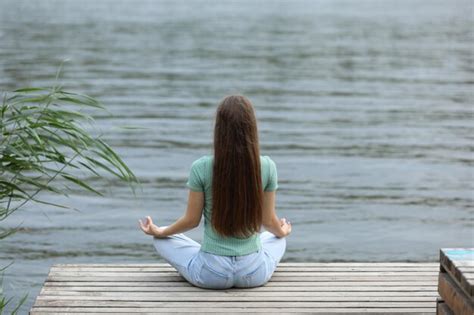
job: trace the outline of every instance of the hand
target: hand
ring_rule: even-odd
[[[142,220],[139,220],[139,225],[142,231],[146,234],[154,236],[160,238],[166,237],[166,235],[164,235],[164,228],[161,228],[153,224],[153,222],[150,216],[147,216],[145,222],[142,222]]]
[[[284,236],[288,236],[291,232],[292,229],[290,221],[289,221],[285,218],[281,218],[280,221],[281,227],[284,233]]]

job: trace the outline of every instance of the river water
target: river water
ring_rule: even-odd
[[[111,114],[96,112],[96,122],[107,141],[118,151],[143,183],[135,198],[127,186],[115,181],[89,179],[90,184],[106,194],[105,198],[73,190],[68,200],[43,194],[46,199],[79,208],[81,212],[31,205],[1,223],[10,227],[22,222],[22,231],[0,242],[0,266],[15,261],[7,270],[4,287],[8,294],[30,293],[23,312],[31,306],[52,263],[123,263],[160,261],[150,242],[137,228],[137,219],[150,214],[158,224],[169,224],[185,210],[188,192],[185,185],[192,161],[211,152],[214,113],[219,100],[227,94],[240,93],[249,97],[255,106],[259,127],[261,155],[270,155],[278,167],[277,212],[293,221],[293,228],[284,261],[437,261],[439,247],[474,247],[473,200],[473,106],[474,101],[473,6],[471,1],[362,0],[354,1],[181,1],[33,1],[1,0],[0,5],[0,87],[2,91],[32,85],[50,85],[61,60],[67,59],[61,81],[67,89],[91,95],[104,102]],[[188,234],[201,241],[202,227]],[[124,129],[119,126],[140,126],[142,130]]]

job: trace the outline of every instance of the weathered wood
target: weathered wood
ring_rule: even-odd
[[[472,299],[474,294],[474,275],[470,273],[464,273],[459,267],[464,267],[471,266],[471,263],[474,263],[474,248],[464,249],[466,248],[445,248],[440,250],[440,258],[441,272],[444,270],[450,275],[455,283]]]
[[[438,264],[434,263],[292,263],[280,264],[270,281],[265,286],[245,289],[208,290],[195,287],[186,282],[172,267],[166,264],[100,265],[54,265],[32,309],[31,314],[70,314],[85,313],[89,314],[122,313],[146,314],[199,312],[206,313],[264,313],[268,314],[281,313],[303,313],[360,314],[374,312],[380,314],[434,314],[436,310]]]
[[[339,285],[349,285],[353,282],[364,283],[368,283],[365,285],[373,285],[378,283],[382,286],[384,281],[388,281],[396,285],[403,285],[407,283],[411,283],[411,285],[429,285],[438,281],[436,276],[425,278],[414,277],[411,279],[408,277],[402,278],[392,277],[388,278],[374,277],[360,277],[362,276],[347,277],[344,279],[336,277],[282,277],[274,276],[272,279],[273,282],[282,282],[282,286],[287,285],[289,281],[293,285],[305,286],[319,282],[339,283]],[[154,275],[147,277],[64,277],[48,277],[47,280],[51,282],[62,282],[66,281],[71,282],[90,282],[97,281],[105,283],[108,285],[113,285],[117,282],[128,282],[128,285],[134,285],[140,282],[163,282],[167,283],[172,282],[185,282],[187,281],[179,276],[164,276]]]
[[[474,315],[474,304],[471,298],[467,296],[465,292],[455,283],[448,273],[444,272],[440,272],[439,276],[439,280],[438,289],[439,294],[451,311],[458,315]]]
[[[380,297],[411,297],[415,298],[422,297],[433,297],[439,294],[435,291],[415,292],[411,291],[407,292],[381,291],[366,292],[362,291],[339,291],[333,292],[322,291],[315,295],[314,292],[304,291],[291,291],[287,292],[283,291],[248,291],[238,290],[221,292],[222,290],[209,291],[179,292],[174,292],[162,291],[158,294],[155,292],[108,291],[106,288],[100,291],[85,291],[71,290],[67,291],[55,289],[44,289],[40,292],[42,296],[101,296],[106,297],[123,296],[132,297],[136,296],[141,297],[166,298],[183,299],[191,297],[194,298],[228,298],[230,294],[234,297],[238,298],[243,297],[266,297],[291,297],[310,297],[314,298],[329,297],[361,297],[365,298]]]
[[[229,294],[212,294],[208,293],[202,294],[167,294],[145,293],[141,292],[137,293],[123,292],[68,292],[68,294],[58,294],[55,292],[43,292],[36,300],[98,300],[137,301],[193,301],[197,302],[204,301],[229,301]],[[247,295],[232,294],[232,301],[272,301],[281,302],[283,296],[286,302],[297,301],[297,302],[304,301],[320,302],[329,301],[352,301],[359,302],[363,301],[382,302],[390,302],[433,301],[434,294],[427,296],[420,296],[412,294],[403,296],[362,294],[356,295],[345,295],[341,294],[337,295],[309,294],[310,295],[294,294],[287,294],[278,296],[274,294],[266,295],[257,295],[245,294]]]
[[[425,287],[436,290],[437,286],[437,280],[432,281],[419,282],[401,281],[381,281],[377,282],[365,281],[337,282],[332,281],[302,282],[276,282],[272,281],[265,284],[265,288],[272,287],[318,287],[322,286],[327,287],[365,287],[363,286],[378,288],[397,286],[418,287]],[[97,286],[102,286],[106,285],[111,288],[115,287],[126,286],[130,287],[131,283],[123,281],[111,282],[83,281],[84,282],[76,281],[54,282],[47,281],[43,286],[84,286],[88,287]],[[176,287],[192,287],[190,284],[184,281],[167,282],[147,281],[142,282],[134,282],[133,287],[167,287],[171,288]],[[250,288],[246,290],[261,289],[259,288]]]
[[[440,266],[438,262],[326,262],[328,263],[320,262],[309,262],[285,263],[283,262],[278,265],[280,267],[309,267],[316,266],[329,267],[333,266],[348,267],[364,267],[371,268],[377,266],[398,266],[418,268],[419,267],[436,267]],[[119,267],[125,268],[132,267],[156,267],[158,266],[169,267],[170,265],[166,263],[140,264],[133,263],[135,264],[58,264],[52,265],[60,267],[62,266],[71,267],[96,267],[100,268]]]
[[[340,278],[336,276],[330,277],[301,277],[297,276],[291,277],[281,277],[276,275],[272,277],[272,281],[277,282],[319,282],[317,281],[331,282],[329,281],[347,283],[352,281],[367,282],[380,282],[384,281],[399,282],[408,282],[410,281],[414,283],[436,281],[438,276],[422,277],[406,277],[402,276],[398,277],[395,276],[391,277],[377,277],[361,276],[357,275]],[[171,282],[176,281],[181,282],[185,282],[186,280],[179,276],[161,276],[156,274],[148,276],[112,277],[103,276],[89,277],[84,276],[82,277],[64,277],[48,276],[48,281],[62,282],[65,281],[91,281],[114,282],[118,281],[125,282]]]
[[[454,315],[454,314],[444,301],[444,300],[441,299],[439,298],[437,299],[436,314],[439,315]]]
[[[190,312],[195,313],[215,313],[220,314],[255,313],[271,314],[304,313],[316,313],[338,315],[346,314],[361,315],[368,313],[376,313],[380,315],[397,314],[429,314],[431,315],[435,313],[435,308],[398,308],[394,309],[380,308],[332,308],[328,309],[302,308],[295,309],[291,308],[256,308],[250,309],[245,307],[231,308],[225,308],[215,307],[206,309],[174,308],[152,308],[148,307],[134,308],[107,308],[89,307],[85,308],[79,307],[39,307],[34,309],[29,313],[32,315],[58,315],[84,313],[90,315],[97,314],[142,314],[175,313],[189,314]]]
[[[341,301],[335,302],[317,302],[285,301],[281,302],[267,301],[255,301],[245,303],[245,307],[252,308],[282,308],[287,307],[291,308],[310,307],[314,308],[357,307],[404,307],[435,308],[435,298],[431,301],[413,302],[396,302],[386,301],[368,302],[362,301],[352,302]],[[55,306],[61,307],[65,306],[90,307],[95,307],[99,306],[104,307],[183,307],[183,301],[175,302],[135,301],[124,301],[102,300],[98,301],[90,300],[53,300],[37,299],[34,306],[46,306],[50,307]],[[242,302],[219,301],[212,303],[212,307],[242,307]],[[206,301],[192,301],[185,304],[190,308],[210,308],[211,304]]]
[[[123,271],[81,271],[71,270],[69,271],[65,270],[57,271],[51,270],[49,275],[53,276],[64,277],[72,276],[76,277],[89,276],[110,276],[115,277],[142,276],[146,277],[152,274],[157,274],[169,276],[179,275],[177,271],[163,271],[147,272],[137,271],[133,272]],[[436,277],[439,273],[435,271],[407,272],[403,271],[367,271],[363,272],[360,272],[356,275],[365,276],[375,276],[379,277],[396,276],[407,276],[411,277],[416,276],[425,276]],[[280,277],[292,277],[296,276],[303,277],[312,277],[325,276],[323,277],[336,276],[340,277],[349,276],[353,276],[356,274],[352,271],[330,272],[309,272],[301,271],[293,272],[279,271],[274,274]]]
[[[430,272],[438,271],[432,267],[434,266],[417,268],[409,267],[393,267],[389,266],[383,267],[338,267],[278,267],[276,271],[281,272],[351,272],[355,271],[362,272],[403,272],[407,273]],[[177,272],[173,267],[112,267],[107,268],[91,267],[70,267],[72,268],[53,266],[50,271],[59,272],[68,271],[81,272],[154,272]],[[461,267],[464,268],[472,268],[472,272],[474,272],[474,267]],[[465,271],[469,273],[469,270]]]
[[[424,286],[411,286],[387,285],[351,282],[350,285],[342,284],[336,287],[333,283],[320,282],[315,285],[299,286],[295,286],[285,283],[273,283],[271,282],[261,287],[251,288],[247,288],[246,291],[255,292],[277,292],[281,291],[304,292],[308,291],[313,292],[330,292],[349,291],[398,292],[437,292],[437,285],[431,284]],[[48,282],[44,284],[43,289],[56,289],[62,291],[107,291],[112,292],[117,291],[136,292],[202,292],[203,289],[192,286],[186,283],[162,283],[158,285],[151,284],[146,286],[140,286],[135,284],[131,287],[129,283],[112,286],[104,286],[103,282],[95,283],[84,282],[82,283],[68,283],[73,285],[64,285],[67,283],[55,282]],[[233,289],[219,290],[225,292],[238,292],[242,289]],[[205,292],[213,292],[210,289]],[[275,286],[275,284],[280,284],[280,286]],[[182,284],[179,286],[174,284]],[[144,283],[138,283],[143,285]]]

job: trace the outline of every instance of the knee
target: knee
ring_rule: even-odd
[[[284,245],[285,247],[286,245],[286,237],[284,237],[280,238],[273,234],[273,233],[266,231],[262,233],[261,234],[260,236],[261,240],[262,240],[269,243],[279,243]]]
[[[262,237],[260,238],[266,238],[277,237],[274,234],[268,231],[263,231],[265,232],[262,232],[260,236]]]
[[[155,248],[158,252],[160,252],[167,246],[165,245],[169,243],[169,239],[167,238],[161,238],[153,237],[153,244]]]
[[[286,250],[286,243],[287,245],[286,237],[282,237],[284,238],[279,238],[276,243],[280,245],[278,246],[280,249],[282,253],[281,254],[282,257]]]

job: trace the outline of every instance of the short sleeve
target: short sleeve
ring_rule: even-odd
[[[268,164],[269,168],[269,172],[268,181],[264,191],[273,191],[277,190],[278,186],[278,181],[277,170],[275,162],[269,158],[267,155]]]
[[[194,191],[201,192],[205,191],[204,190],[204,183],[203,185],[201,166],[200,160],[195,160],[192,164],[188,180],[186,184],[187,187]]]

